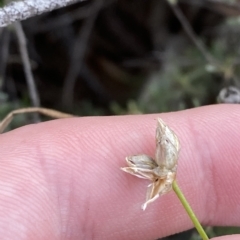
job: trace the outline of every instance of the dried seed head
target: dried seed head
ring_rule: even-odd
[[[140,155],[134,155],[125,158],[129,167],[120,168],[124,171],[140,178],[148,179],[153,182],[148,186],[146,200],[142,207],[143,210],[145,210],[148,204],[156,200],[159,196],[164,194],[168,192],[172,189],[172,184],[176,177],[177,163],[180,147],[178,138],[174,132],[159,118],[158,120],[156,134],[156,154],[155,152],[156,161],[152,158],[144,154]]]
[[[163,169],[175,171],[177,166],[177,162],[180,148],[180,144],[178,138],[174,132],[174,131],[169,128],[163,121],[162,119],[158,118],[158,120],[156,132],[156,148],[155,159],[160,168]]]

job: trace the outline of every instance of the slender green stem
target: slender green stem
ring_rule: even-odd
[[[177,183],[176,180],[175,180],[172,185],[174,191],[178,197],[185,209],[192,221],[199,234],[202,238],[204,240],[209,240],[209,239],[201,225],[193,211],[188,202],[184,196]]]

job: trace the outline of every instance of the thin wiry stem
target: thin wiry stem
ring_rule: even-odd
[[[174,180],[172,186],[174,191],[178,197],[182,204],[192,221],[199,234],[202,238],[204,240],[209,240],[209,239],[201,225],[197,218],[188,202],[184,196],[177,183],[176,180]]]
[[[186,18],[179,7],[177,3],[177,1],[167,0],[175,15],[180,22],[185,31],[189,37],[193,42],[202,54],[207,61],[209,63],[213,65],[214,66],[218,65],[217,61],[212,57],[207,50],[204,45],[196,35],[193,30],[191,26]]]
[[[15,116],[19,115],[20,114],[33,113],[37,113],[35,112],[54,118],[65,118],[74,117],[73,115],[61,112],[51,109],[35,107],[31,107],[29,108],[25,108],[19,109],[12,111],[1,121],[0,122],[0,134],[7,128]]]
[[[38,107],[40,106],[39,94],[38,94],[37,90],[33,76],[31,69],[30,59],[29,58],[26,44],[27,46],[25,35],[20,22],[17,22],[13,24],[16,32],[19,44],[19,47],[23,63],[25,74],[29,90],[30,96],[32,103],[33,106]]]
[[[0,27],[3,27],[8,25],[16,21],[20,21],[34,16],[39,15],[45,12],[49,12],[55,9],[57,9],[79,1],[77,0],[25,0],[23,1],[11,2],[11,3],[7,5],[2,8],[0,8]]]
[[[85,21],[83,26],[76,39],[73,48],[73,52],[69,67],[69,69],[66,77],[64,81],[63,93],[62,100],[64,106],[69,108],[72,104],[73,100],[73,92],[77,77],[81,69],[87,48],[88,41],[91,33],[94,26],[94,24],[99,12],[102,7],[104,1],[102,0],[94,0],[94,1],[91,6],[91,12],[88,17]]]
[[[35,107],[39,107],[40,105],[40,101],[39,96],[35,83],[32,71],[29,57],[26,44],[27,46],[25,35],[20,22],[16,22],[15,21],[14,26],[17,36],[19,44],[19,47],[21,55],[24,68],[25,75],[29,91],[30,98],[33,106]],[[40,121],[38,113],[34,115],[34,120],[35,122],[39,122]]]

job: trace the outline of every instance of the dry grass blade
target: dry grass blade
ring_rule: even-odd
[[[51,109],[36,107],[31,107],[29,108],[24,108],[15,110],[9,113],[0,123],[0,133],[2,133],[10,123],[16,115],[28,113],[38,113],[54,118],[67,118],[75,116],[70,114],[69,114],[58,111]]]

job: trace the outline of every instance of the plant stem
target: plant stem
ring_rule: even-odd
[[[172,185],[174,191],[178,197],[182,204],[192,221],[199,234],[202,238],[204,240],[209,240],[209,239],[201,225],[193,211],[188,202],[184,196],[177,183],[175,179]]]

